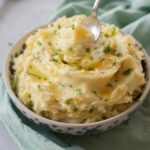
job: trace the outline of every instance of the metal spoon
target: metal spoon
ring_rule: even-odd
[[[100,0],[95,0],[95,1],[92,12],[91,16],[89,16],[81,23],[94,35],[94,39],[95,41],[99,38],[101,29],[101,23],[99,19],[97,18],[97,14],[99,6]]]

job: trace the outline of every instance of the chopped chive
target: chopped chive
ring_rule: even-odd
[[[132,93],[131,95],[128,91],[127,93],[130,98],[132,95]]]
[[[81,89],[77,88],[79,89],[76,89],[77,94],[80,95],[81,95]]]
[[[75,30],[75,25],[73,23],[72,28],[72,30]]]
[[[50,59],[50,61],[54,61],[57,62],[58,57],[57,59],[58,53],[54,52],[56,53],[52,53]]]
[[[115,82],[118,82],[118,79],[115,79]]]
[[[104,58],[100,58],[100,61],[104,61],[106,59]]]
[[[116,60],[115,62],[112,63],[113,66],[117,64]]]
[[[69,87],[73,87],[73,85],[69,85]]]
[[[38,89],[41,89],[41,85],[38,85]]]
[[[36,41],[37,45],[41,46],[43,44],[39,41],[40,40]]]
[[[31,98],[31,94],[29,92],[28,96],[29,100]]]
[[[31,72],[26,72],[27,74],[37,78],[40,79],[41,79],[41,76],[36,75],[38,74],[29,73]]]
[[[28,67],[32,69],[32,65],[28,65],[30,66]]]
[[[113,27],[112,31],[112,35],[113,37],[116,33],[116,27]]]
[[[48,78],[47,77],[43,77],[44,80],[48,80]]]
[[[137,90],[135,90],[132,95],[133,99],[133,101],[137,101],[141,95],[142,93],[143,92],[139,89]]]
[[[51,46],[52,45],[51,42],[48,42],[48,45]]]
[[[87,119],[85,118],[79,123],[85,123]]]
[[[111,52],[113,54],[115,54],[116,50],[117,49],[112,49]]]
[[[35,54],[33,53],[32,55],[34,60],[36,60],[40,61],[40,57],[39,52]]]
[[[104,116],[103,115],[102,120],[106,120],[107,118],[108,117]]]
[[[23,50],[27,47],[25,43],[22,45],[22,48]]]
[[[33,59],[36,59],[36,57],[33,53]]]
[[[126,76],[128,76],[130,73],[131,75],[131,73],[133,70],[133,68],[128,68],[127,70],[123,71],[123,75]]]
[[[89,113],[92,113],[94,110],[94,108],[91,108],[89,111]]]
[[[131,45],[131,43],[128,43],[129,48]]]
[[[93,58],[94,57],[90,56],[90,60],[93,60]]]
[[[62,60],[62,61],[64,64],[68,64],[66,61]]]
[[[123,55],[121,53],[117,53],[117,54],[115,55],[119,57]]]
[[[81,69],[83,68],[79,65],[77,66],[80,71]]]
[[[61,25],[59,23],[58,25],[58,29],[61,29]]]
[[[56,30],[52,33],[56,34],[57,32],[57,30]]]
[[[18,53],[17,54],[16,52],[15,57],[18,57]]]
[[[33,107],[33,102],[31,101],[30,100],[27,104],[27,105],[32,111]]]
[[[93,71],[95,69],[93,68],[88,68],[88,71]]]
[[[71,48],[70,46],[68,49],[68,52],[72,52],[73,50],[72,46]]]
[[[86,48],[86,52],[90,52],[90,48]]]
[[[97,95],[97,93],[94,89],[93,93],[96,95]]]
[[[49,80],[48,83],[52,84],[51,83],[53,82]]]
[[[109,36],[108,34],[104,34],[104,35],[107,39]]]
[[[108,82],[107,87],[111,87],[112,89],[113,86],[110,82],[109,84]]]
[[[105,98],[104,101],[108,101],[109,100]]]
[[[64,87],[66,86],[62,83],[60,83],[58,84],[62,87]]]
[[[72,109],[74,110],[72,111],[77,112],[78,110],[78,108],[76,107]]]
[[[137,49],[140,51],[144,48],[141,46]]]
[[[66,101],[65,99],[65,104],[69,105],[71,103],[72,99],[67,99]]]
[[[17,77],[15,78],[14,79],[12,83],[12,88],[16,94],[17,90]]]
[[[108,101],[104,96],[102,99],[103,103],[104,102]]]
[[[98,97],[100,101],[102,101],[102,97],[100,96]]]
[[[112,51],[111,50],[111,49],[109,45],[108,45],[104,48],[103,52],[104,50],[104,54],[105,52],[106,54]]]
[[[58,50],[57,48],[57,53],[60,53],[61,51],[60,47]]]

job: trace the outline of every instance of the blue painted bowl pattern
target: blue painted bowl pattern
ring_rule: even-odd
[[[31,116],[27,116],[29,115],[24,111],[21,111],[23,115],[27,117],[28,119],[37,124],[40,125],[46,129],[61,133],[66,134],[80,135],[87,134],[94,134],[103,132],[107,130],[109,130],[113,128],[118,125],[119,125],[127,120],[128,120],[128,119],[135,111],[135,110],[127,114],[124,118],[120,119],[116,119],[114,122],[114,120],[106,126],[102,124],[96,125],[97,126],[87,127],[68,127],[62,128],[62,127],[55,124],[47,124],[42,122],[37,118],[32,118]]]

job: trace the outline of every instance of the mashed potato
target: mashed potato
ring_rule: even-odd
[[[144,56],[141,45],[137,44],[136,40],[131,35],[125,35],[115,26],[106,24],[102,26],[101,34],[98,40],[95,43],[93,36],[82,24],[82,21],[86,18],[85,14],[68,18],[64,17],[58,19],[54,22],[45,27],[40,29],[33,35],[28,38],[26,42],[26,47],[23,53],[14,59],[14,66],[15,72],[14,79],[12,84],[16,94],[22,102],[24,104],[38,114],[50,119],[70,123],[83,123],[99,121],[116,115],[128,108],[135,102],[133,95],[135,95],[135,91],[141,91],[141,86],[144,85],[145,81],[143,70],[141,62],[144,58]]]

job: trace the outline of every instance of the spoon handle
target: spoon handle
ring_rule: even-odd
[[[94,3],[92,15],[97,16],[98,8],[99,8],[100,0],[95,0],[95,3]]]

